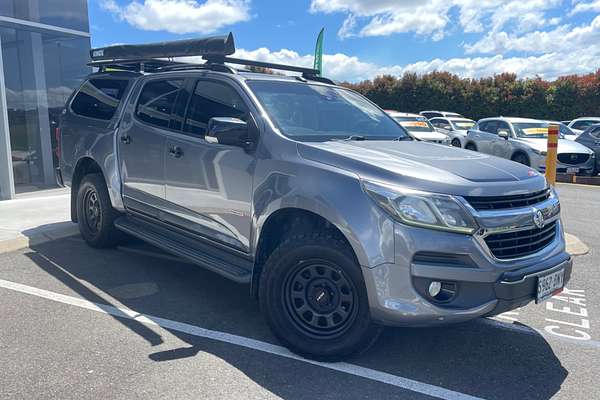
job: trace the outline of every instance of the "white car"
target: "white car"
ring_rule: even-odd
[[[425,117],[417,114],[405,113],[392,110],[386,110],[386,112],[414,137],[419,140],[441,144],[449,145],[450,141],[448,136],[437,131]]]
[[[450,139],[452,147],[464,147],[468,131],[470,129],[477,123],[473,120],[462,117],[437,117],[430,119],[430,123],[441,133],[447,135]]]
[[[575,141],[577,138],[581,133],[582,132],[576,132],[570,128],[564,123],[560,121],[545,121],[551,124],[560,126],[559,127],[559,131],[560,137],[561,139],[565,139],[573,141]]]
[[[600,123],[600,117],[583,117],[572,120],[567,126],[578,135],[580,134],[589,127],[596,124]]]
[[[439,111],[431,110],[429,111],[421,111],[419,114],[427,118],[427,119],[431,119],[437,117],[453,117],[464,118],[464,116],[458,113],[445,111]]]
[[[549,121],[521,118],[497,117],[479,120],[476,126],[468,132],[465,148],[509,159],[531,167],[541,172],[545,171]],[[595,153],[591,150],[577,142],[559,138],[557,152],[557,172],[591,175],[595,169]]]

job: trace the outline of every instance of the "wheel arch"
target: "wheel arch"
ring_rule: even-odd
[[[71,202],[70,206],[71,214],[71,220],[74,222],[78,222],[77,215],[77,196],[81,182],[86,175],[94,173],[101,174],[104,179],[104,174],[100,166],[92,157],[84,156],[78,160],[72,177],[71,188]]]
[[[514,161],[514,158],[519,155],[521,155],[525,157],[528,163],[528,166],[531,166],[531,159],[525,150],[521,149],[516,149],[511,155],[511,161]]]
[[[357,245],[352,246],[352,241],[347,236],[338,226],[329,219],[311,210],[297,207],[285,207],[277,210],[270,214],[265,220],[257,234],[258,236],[255,255],[255,262],[251,284],[251,291],[253,296],[257,296],[262,267],[271,253],[275,250],[285,235],[290,232],[307,231],[305,232],[322,231],[327,231],[347,244],[352,251],[353,256],[358,265],[360,265],[359,256],[362,252],[361,248],[357,249]]]

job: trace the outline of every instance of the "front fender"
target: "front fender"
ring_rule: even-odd
[[[256,251],[262,229],[269,217],[278,210],[290,208],[304,210],[318,215],[330,222],[344,235],[352,248],[361,266],[371,268],[384,263],[394,262],[394,225],[390,218],[364,193],[357,175],[335,167],[305,160],[300,163],[289,161],[262,160],[257,165],[253,205],[254,213],[253,224],[252,251]],[[269,172],[261,176],[261,171]]]

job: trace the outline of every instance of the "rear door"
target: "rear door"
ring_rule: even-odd
[[[165,201],[165,178],[164,174],[166,151],[166,133],[169,129],[172,113],[177,97],[184,83],[184,78],[157,78],[145,81],[142,87],[138,89],[139,95],[132,96],[132,100],[128,105],[128,110],[121,123],[117,136],[124,201],[126,208],[158,218]]]
[[[251,225],[251,211],[252,189],[255,161],[254,154],[238,147],[206,142],[205,135],[209,119],[215,117],[231,117],[245,120],[254,127],[250,113],[249,102],[244,93],[225,80],[198,79],[189,87],[188,102],[185,113],[178,111],[174,117],[175,125],[183,120],[182,132],[170,134],[167,141],[166,176],[166,194],[168,212],[165,217],[169,222],[213,241],[218,242],[247,253],[249,249]]]

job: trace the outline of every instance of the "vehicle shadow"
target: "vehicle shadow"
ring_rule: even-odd
[[[125,306],[142,314],[169,319],[208,329],[229,333],[277,344],[260,314],[257,303],[249,297],[249,288],[229,281],[195,266],[168,258],[150,257],[130,248],[119,250],[95,250],[88,247],[79,239],[70,238],[34,246],[28,256],[41,269],[88,301],[120,307]],[[494,327],[475,321],[469,323],[441,328],[415,329],[386,329],[377,344],[367,352],[348,361],[354,364],[459,392],[487,399],[521,398],[526,399],[549,399],[558,392],[568,373],[543,337]],[[238,369],[263,388],[282,398],[295,399],[311,398],[331,390],[331,381],[342,380],[340,398],[358,398],[368,394],[362,391],[376,384],[380,394],[374,398],[390,398],[407,394],[394,387],[362,379],[349,379],[346,375],[288,359],[283,369],[279,357],[222,343],[173,330],[168,331],[188,345],[164,350],[161,329],[129,319],[113,317],[118,322],[146,340],[150,346],[148,357],[155,362],[176,362],[204,353],[212,354]],[[301,385],[301,381],[313,375],[312,385]],[[329,398],[337,396],[329,392]]]

